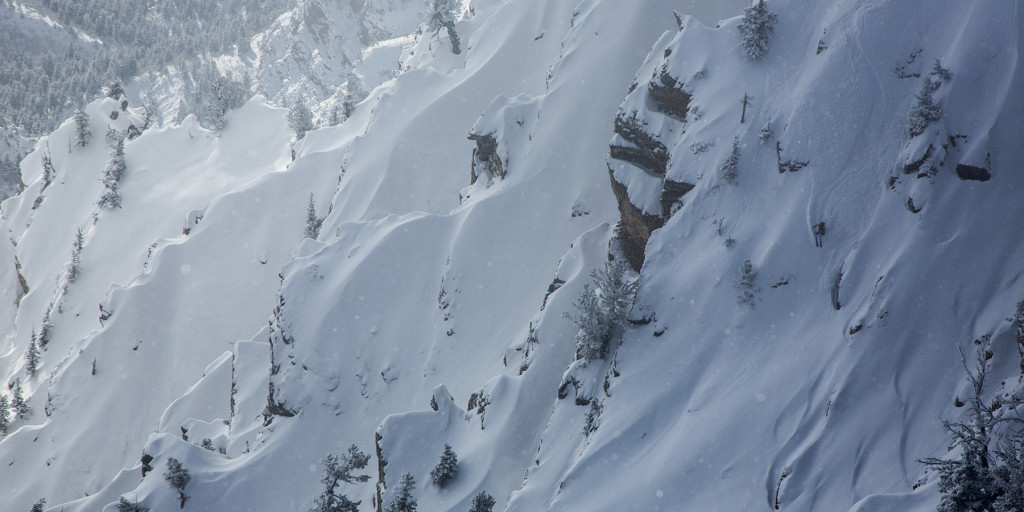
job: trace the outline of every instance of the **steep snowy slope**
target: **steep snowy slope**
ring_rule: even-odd
[[[3,203],[0,273],[1,371],[9,396],[21,387],[33,410],[0,441],[2,508],[23,511],[44,496],[52,510],[112,512],[120,496],[155,510],[179,510],[179,494],[162,478],[171,457],[190,470],[185,510],[306,510],[323,491],[321,458],[354,445],[371,455],[367,481],[337,488],[367,510],[383,510],[408,472],[420,510],[466,510],[481,490],[494,496],[497,510],[934,510],[937,482],[916,459],[947,455],[942,419],[959,417],[967,387],[956,346],[992,351],[992,381],[1015,392],[1021,364],[1007,317],[1021,296],[1019,144],[1024,105],[1019,72],[1021,12],[1016,5],[844,0],[832,6],[796,0],[769,2],[780,18],[764,58],[752,62],[741,52],[737,17],[711,29],[724,4],[692,7],[706,25],[686,15],[679,2],[482,0],[468,3],[456,25],[464,52],[452,55],[445,34],[421,33],[360,53],[366,64],[394,54],[400,75],[377,86],[344,123],[294,139],[280,110],[258,97],[230,114],[223,132],[210,132],[189,118],[177,126],[152,127],[126,143],[121,209],[97,207],[111,151],[102,134],[142,123],[141,111],[106,99],[88,106],[93,141],[76,149],[73,120],[49,136],[24,161],[26,192]],[[640,290],[624,335],[605,360],[575,361],[576,326],[563,316],[608,258],[627,258],[639,271]],[[271,46],[280,50],[314,32],[343,37],[342,27],[318,27],[308,8],[348,9],[309,1]],[[342,73],[303,74],[286,58],[271,67],[282,95],[300,91],[311,75],[336,88]],[[430,483],[430,472],[447,442],[459,456],[459,477],[442,489]],[[927,83],[943,115],[920,130],[909,128],[910,111]],[[36,376],[30,375],[26,351],[45,328],[48,338]],[[419,20],[421,4],[394,4],[389,24]],[[736,141],[736,177],[722,172]],[[44,191],[44,154],[57,173]],[[821,221],[826,229],[817,248],[812,228]],[[929,72],[937,58],[949,74]]]

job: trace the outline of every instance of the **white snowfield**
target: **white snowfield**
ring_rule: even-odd
[[[404,472],[413,475],[418,511],[465,511],[482,490],[504,511],[932,511],[940,500],[936,475],[917,460],[948,455],[942,419],[960,419],[969,387],[957,348],[992,351],[989,396],[1018,391],[1021,361],[1008,317],[1024,294],[1023,160],[1024,80],[1018,70],[1024,14],[1016,2],[775,0],[766,3],[779,17],[765,57],[753,62],[742,53],[736,17],[745,2],[471,0],[456,23],[463,53],[452,55],[446,31],[415,33],[377,47],[378,55],[400,55],[397,76],[379,84],[344,123],[295,139],[282,110],[258,96],[227,115],[226,129],[213,133],[190,119],[149,128],[126,143],[121,209],[97,207],[110,152],[103,133],[142,125],[142,109],[105,99],[87,105],[92,139],[76,148],[73,119],[43,139],[22,163],[26,191],[2,203],[0,228],[0,373],[10,398],[19,379],[32,411],[0,440],[0,510],[27,511],[42,497],[48,510],[113,512],[120,497],[156,512],[179,510],[179,495],[162,477],[172,456],[191,473],[184,510],[303,511],[323,492],[321,459],[355,445],[370,455],[369,481],[337,487],[365,511],[386,509]],[[609,167],[636,210],[661,216],[664,179],[693,185],[648,243],[632,320],[606,360],[574,364],[576,327],[564,315],[608,256],[620,214],[609,181]],[[614,118],[635,113],[637,123],[670,151],[664,178],[609,156],[609,143],[630,144],[612,131]],[[937,59],[949,72],[933,93],[943,115],[911,138],[908,116]],[[691,98],[683,120],[662,114],[647,87],[664,69]],[[501,173],[476,160],[477,182],[469,183],[475,154],[470,132],[496,141]],[[459,457],[459,474],[441,490],[429,480],[446,442]],[[403,28],[423,5],[393,0],[378,18]],[[36,376],[29,376],[25,353],[48,321],[50,335]],[[316,240],[303,238],[310,196],[323,222]],[[740,152],[734,184],[719,175],[735,139]],[[68,280],[77,229],[85,237],[76,279]],[[270,65],[283,95],[294,69]],[[756,275],[749,289],[735,286],[747,259]],[[50,156],[57,175],[43,190],[43,154]],[[821,221],[827,227],[818,248],[811,229]],[[578,385],[560,389],[569,368]],[[154,458],[143,479],[142,452]]]

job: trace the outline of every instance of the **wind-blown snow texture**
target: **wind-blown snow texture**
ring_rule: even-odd
[[[936,480],[917,459],[947,455],[941,419],[959,417],[954,398],[968,391],[956,346],[989,336],[993,381],[1014,392],[1021,364],[1007,317],[1022,295],[1021,176],[1024,81],[1017,69],[1024,18],[1014,2],[769,1],[779,18],[765,57],[753,63],[742,54],[735,17],[713,29],[683,15],[677,28],[673,2],[482,0],[469,3],[457,25],[463,54],[451,55],[444,32],[401,39],[400,75],[379,85],[343,124],[293,139],[284,114],[258,96],[230,114],[223,133],[210,132],[189,118],[179,125],[154,127],[127,143],[121,209],[96,207],[110,151],[103,132],[141,123],[141,108],[124,112],[109,98],[88,105],[93,137],[87,148],[71,148],[73,120],[42,140],[22,163],[26,191],[4,202],[0,248],[0,377],[22,380],[34,412],[0,440],[2,508],[25,511],[42,496],[53,510],[111,512],[120,495],[156,510],[178,510],[178,495],[161,477],[171,456],[191,472],[186,510],[305,510],[322,491],[320,459],[354,444],[371,455],[369,483],[338,486],[365,511],[390,501],[403,473],[413,474],[419,511],[465,510],[482,489],[496,498],[496,510],[818,510],[929,511],[939,502]],[[558,389],[575,356],[575,326],[565,317],[590,274],[607,261],[619,212],[608,182],[608,166],[637,210],[659,216],[664,179],[693,185],[647,245],[632,322],[607,362],[591,361],[576,389]],[[634,113],[640,125],[671,152],[665,179],[608,156],[615,115]],[[944,115],[914,139],[907,132],[908,113],[935,59],[951,71],[933,95]],[[661,114],[646,85],[664,69],[691,97],[685,121]],[[471,131],[492,134],[505,173],[470,182]],[[459,456],[459,475],[442,490],[428,476],[447,442]],[[48,318],[52,333],[36,378],[25,375],[25,350]],[[324,221],[318,240],[302,239],[310,192]],[[748,259],[756,272],[751,305],[738,303],[740,267]],[[741,149],[734,185],[718,174],[736,136]],[[66,281],[76,229],[85,234],[78,279]],[[43,191],[42,155],[51,154],[57,178]],[[142,479],[142,451],[154,456],[153,471]],[[826,225],[821,248],[815,247],[812,225]],[[773,135],[762,144],[758,133],[770,121]]]

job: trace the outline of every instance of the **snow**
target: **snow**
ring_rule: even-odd
[[[44,137],[22,163],[27,190],[1,204],[0,277],[0,377],[23,380],[34,413],[0,441],[1,508],[27,509],[42,496],[53,510],[111,512],[120,495],[155,510],[177,510],[178,497],[161,476],[172,456],[191,472],[186,510],[303,510],[321,491],[322,458],[354,444],[370,455],[369,482],[338,487],[364,509],[390,499],[403,472],[414,475],[419,510],[466,510],[480,490],[495,496],[498,510],[865,510],[925,512],[938,504],[936,481],[917,460],[947,454],[941,419],[959,417],[953,400],[968,390],[955,344],[992,349],[992,377],[1010,392],[1019,384],[1019,355],[1007,318],[1020,297],[1019,175],[1021,115],[1021,13],[1014,5],[841,2],[827,5],[795,0],[768,2],[780,18],[766,55],[753,63],[742,54],[736,24],[740,5],[694,2],[679,31],[671,12],[680,2],[471,1],[457,25],[465,51],[453,56],[446,39],[417,33],[424,3],[395,1],[360,19],[349,3],[327,6],[304,0],[263,37],[264,86],[275,99],[321,82],[337,88],[349,71],[318,50],[308,69],[280,56],[287,44],[350,36],[357,19],[383,28],[381,37],[338,43],[372,90],[345,122],[295,139],[282,110],[260,95],[230,114],[222,132],[206,131],[193,118],[153,127],[127,143],[122,209],[99,210],[100,178],[109,156],[104,130],[141,123],[141,110],[99,100],[87,106],[94,138],[87,148],[69,150],[73,121]],[[608,168],[643,212],[660,213],[661,178],[607,156],[615,114],[633,112],[672,153],[666,178],[694,184],[679,210],[650,238],[631,324],[607,361],[574,362],[576,327],[565,316],[591,276],[613,253],[618,210],[609,187]],[[892,68],[923,48],[907,71],[926,73],[936,58],[953,73],[935,95],[945,114],[917,139],[908,139],[905,120],[921,80],[899,78]],[[694,97],[686,124],[655,111],[645,85],[662,66]],[[471,133],[494,133],[506,175],[470,185]],[[920,178],[902,170],[928,147],[963,134],[936,175]],[[24,352],[48,309],[54,332],[36,379],[24,375]],[[446,442],[458,453],[459,475],[442,490],[428,478]],[[756,271],[753,307],[737,303],[736,280],[746,259]],[[737,184],[722,184],[717,173],[737,135],[741,144]],[[79,279],[63,287],[77,228],[86,234]],[[310,193],[324,222],[318,240],[302,239]],[[49,151],[58,174],[39,207],[42,153]],[[589,408],[573,398],[597,399],[603,406],[595,432],[583,433]],[[988,183],[957,178],[957,163],[988,167]],[[783,160],[807,160],[800,171],[778,173],[777,140]],[[275,400],[295,416],[273,416],[267,408],[271,385]],[[826,223],[823,248],[814,247],[811,225]],[[570,373],[581,383],[560,400],[559,386]],[[757,133],[770,120],[775,139],[761,146]],[[141,479],[142,451],[154,457],[152,473]],[[21,300],[16,258],[29,291]],[[740,125],[743,94],[752,98]],[[695,155],[693,142],[715,143]]]

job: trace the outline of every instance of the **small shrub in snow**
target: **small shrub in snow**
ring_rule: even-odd
[[[212,439],[208,438],[204,438],[201,442],[200,447],[207,450],[212,451],[216,450],[215,449],[212,442]]]
[[[185,503],[190,498],[184,493],[185,488],[191,480],[191,476],[188,470],[184,468],[180,461],[170,456],[167,461],[167,470],[163,475],[168,484],[179,493],[180,508],[184,508]]]
[[[774,27],[777,22],[777,15],[765,7],[764,0],[760,0],[757,4],[747,7],[738,28],[741,34],[741,47],[749,59],[754,60],[760,59],[766,54],[768,41],[774,31]]]
[[[88,114],[82,109],[78,109],[74,114],[75,132],[75,146],[79,148],[83,148],[87,146],[91,135],[90,122]]]
[[[443,488],[457,476],[459,468],[456,454],[448,443],[445,443],[443,452],[437,465],[431,471],[430,475],[433,484],[441,488]]]
[[[940,119],[942,115],[942,109],[934,103],[933,95],[944,80],[948,80],[950,76],[948,69],[942,67],[937,59],[931,71],[925,76],[920,89],[915,95],[915,102],[909,113],[908,122],[908,130],[911,137],[915,137],[923,133],[929,124]]]
[[[349,447],[348,452],[339,457],[332,454],[327,455],[322,461],[325,467],[321,481],[325,486],[323,493],[315,499],[311,512],[357,512],[360,501],[353,502],[345,495],[338,495],[335,491],[340,482],[353,483],[369,481],[369,475],[354,475],[353,472],[364,469],[369,461],[369,455],[362,452],[354,444]]]
[[[135,503],[129,502],[127,499],[122,496],[119,500],[116,506],[116,512],[148,512],[150,508],[141,506],[137,502]]]
[[[598,429],[600,421],[600,416],[603,411],[603,403],[600,401],[595,399],[590,401],[590,408],[585,417],[584,435],[587,437]]]
[[[939,473],[939,491],[943,494],[937,510],[941,512],[965,512],[988,511],[1000,512],[1019,511],[1024,504],[1024,462],[1020,459],[1024,446],[1024,431],[1018,431],[1005,438],[998,448],[992,450],[993,434],[999,425],[1008,422],[1022,424],[1024,420],[1007,414],[1024,403],[1022,399],[997,397],[987,404],[982,395],[988,372],[986,357],[982,352],[978,354],[976,370],[972,372],[967,366],[965,354],[961,348],[961,354],[971,387],[971,393],[967,398],[966,420],[959,422],[944,421],[944,426],[952,437],[953,445],[961,448],[961,456],[956,459],[927,458],[920,461]]]
[[[625,260],[620,258],[606,264],[604,269],[592,271],[593,286],[585,285],[575,303],[576,315],[565,314],[578,328],[577,337],[577,359],[588,361],[606,358],[611,338],[625,326],[627,316],[632,308],[638,286],[638,282],[627,275],[629,268]]]
[[[751,260],[746,259],[740,268],[740,274],[735,283],[739,293],[737,300],[739,304],[745,305],[753,309],[756,289],[754,285],[757,275],[753,268]]]
[[[41,498],[36,502],[34,503],[31,509],[31,512],[43,512],[45,508],[46,498]]]
[[[696,155],[705,152],[714,145],[714,141],[694,141],[690,146],[691,151]]]
[[[311,112],[302,99],[298,98],[291,103],[287,117],[289,125],[296,133],[296,139],[302,139],[306,133],[314,128],[312,121],[313,117]]]
[[[485,491],[482,491],[473,498],[469,512],[492,512],[495,505],[495,499]]]
[[[393,498],[385,509],[386,512],[416,512],[417,508],[417,502],[415,498],[412,494],[415,484],[413,476],[409,473],[405,473],[402,477],[399,485]]]
[[[729,155],[720,168],[720,172],[722,180],[730,184],[735,184],[738,177],[738,163],[740,155],[739,140],[738,136],[735,136],[733,141],[731,150]]]
[[[773,132],[773,128],[771,122],[767,122],[761,129],[758,136],[759,142],[762,146],[763,145],[770,141],[774,136]]]
[[[143,452],[140,458],[142,476],[144,479],[148,472],[153,470],[151,463],[154,458],[150,455],[143,451]]]

